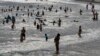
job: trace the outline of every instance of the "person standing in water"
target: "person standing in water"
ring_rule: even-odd
[[[58,22],[58,26],[61,27],[61,19],[59,18]]]
[[[26,38],[26,31],[24,26],[21,31],[20,40],[20,42],[23,42]]]
[[[59,54],[59,46],[60,34],[58,33],[56,37],[55,36],[54,41],[56,49],[56,54]]]
[[[88,3],[86,6],[86,10],[88,10]]]
[[[82,27],[80,25],[79,27],[78,35],[81,39],[82,30]]]
[[[49,35],[45,34],[45,40],[48,41],[48,36]]]

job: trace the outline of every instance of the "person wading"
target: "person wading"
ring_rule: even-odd
[[[82,32],[82,28],[83,27],[79,26],[78,36],[81,38],[82,36],[81,37]]]
[[[26,33],[25,27],[23,27],[21,31],[20,40],[20,42],[23,42],[25,40],[26,36],[25,32]]]
[[[59,46],[60,34],[58,33],[54,40],[55,45],[56,49],[56,54],[59,54]]]

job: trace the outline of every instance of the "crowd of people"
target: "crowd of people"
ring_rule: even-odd
[[[37,5],[36,9],[38,10],[36,13],[34,9],[31,11],[30,12],[30,8],[27,9],[27,16],[29,17],[33,17],[33,15],[37,17],[35,19],[33,23],[33,24],[36,28],[38,30],[41,32],[43,31],[43,27],[47,24],[44,23],[48,20],[46,19],[44,19],[40,17],[45,16],[45,12],[47,11],[52,12],[54,7],[54,5],[52,5],[48,7],[45,7],[44,5],[42,12],[40,12],[39,9],[40,5]],[[16,19],[17,21],[16,17],[17,17],[20,15],[16,12],[21,11],[22,11],[27,8],[25,7],[27,6],[23,6],[24,9],[20,9],[22,8],[19,6],[9,6],[9,8],[7,9],[2,8],[1,11],[3,13],[10,12],[8,13],[16,11],[15,16],[8,15],[5,17],[4,17],[3,21],[3,25],[8,24],[10,22],[12,22],[11,29],[14,30],[16,25]],[[91,7],[91,11],[93,15],[93,19],[92,17],[93,21],[98,21],[98,15],[99,15],[97,11],[95,9],[95,5],[92,3],[90,3],[86,5],[86,10],[89,10],[88,6],[90,5]],[[59,45],[61,34],[58,32],[56,36],[54,37],[54,41],[56,49],[56,54],[59,54]],[[22,27],[20,35],[20,41],[21,43],[26,40],[26,28],[24,27]],[[59,9],[56,9],[55,12],[56,13],[61,10],[62,12],[63,10],[65,14],[66,13],[69,11],[72,12],[73,10],[73,9],[68,7],[64,7],[60,6]],[[58,20],[53,20],[52,23],[53,27],[56,23],[58,26],[58,27],[62,27],[62,22],[63,22],[61,18],[58,18]],[[82,34],[81,36],[82,32],[82,27],[80,24],[79,28],[78,33],[76,32],[80,39],[81,37],[82,39]],[[45,35],[45,41],[47,42],[49,38],[47,33],[43,34]],[[80,8],[79,13],[80,16],[83,15],[84,11],[81,9]],[[25,18],[24,20],[23,18],[22,22],[26,22]],[[29,7],[34,7],[31,5],[30,5]],[[23,16],[26,14],[21,15]]]

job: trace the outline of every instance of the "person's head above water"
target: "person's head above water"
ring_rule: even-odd
[[[22,27],[22,29],[25,29],[25,27]]]

